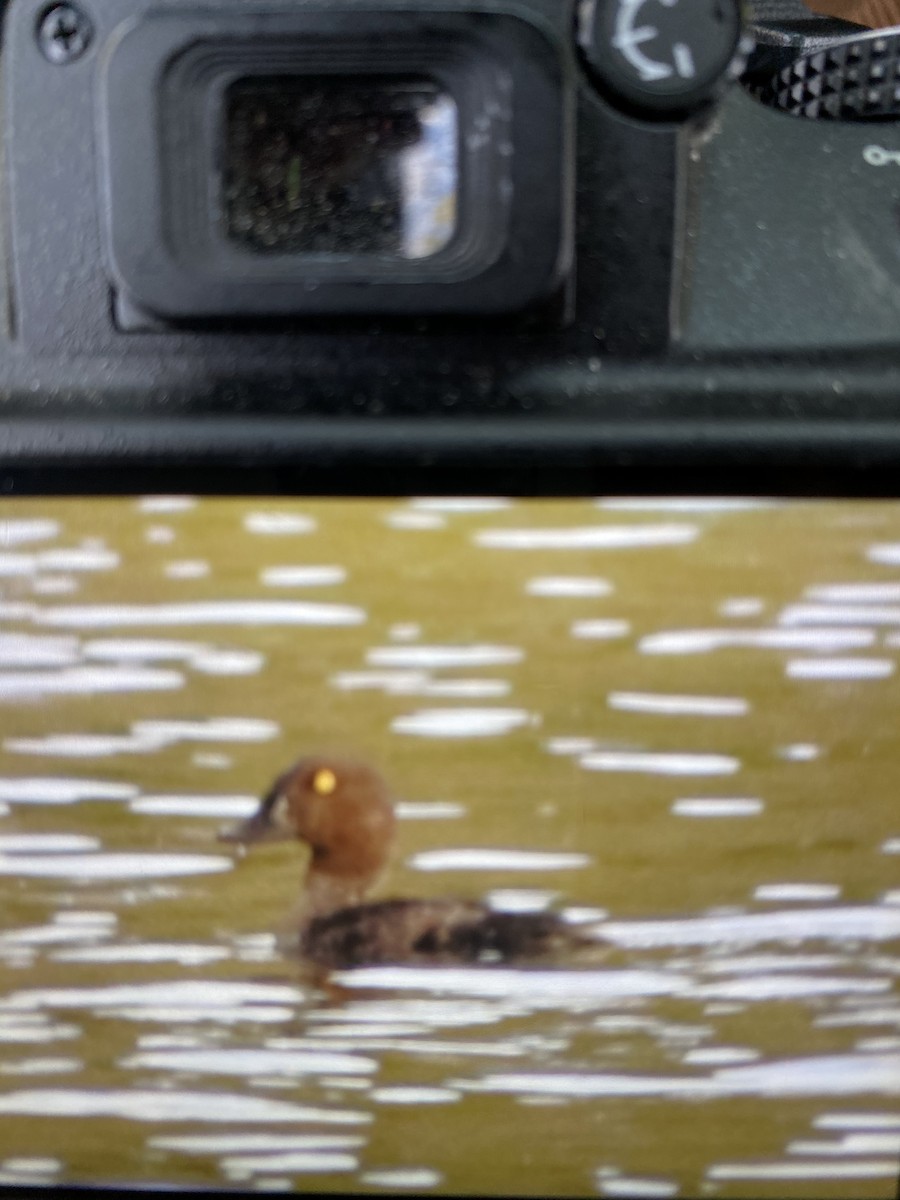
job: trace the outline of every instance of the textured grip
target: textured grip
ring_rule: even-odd
[[[900,117],[900,29],[852,38],[802,56],[781,70],[761,91],[759,97],[763,102],[797,116],[813,119],[854,120],[876,120]]]

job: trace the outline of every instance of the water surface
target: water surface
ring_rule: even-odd
[[[0,1182],[148,1182],[269,1189],[635,1196],[894,1196],[900,1152],[900,732],[900,505],[674,501],[237,502],[153,497],[126,501],[5,501],[0,511]],[[214,839],[219,826],[249,813],[273,776],[301,753],[325,750],[365,757],[383,769],[396,793],[401,831],[388,893],[477,897],[518,912],[553,908],[601,933],[613,950],[597,963],[538,969],[384,969],[344,973],[319,991],[274,946],[302,878],[298,847],[261,847],[242,859]]]

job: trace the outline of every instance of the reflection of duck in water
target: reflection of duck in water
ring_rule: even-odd
[[[435,964],[524,961],[548,958],[559,952],[598,944],[552,914],[495,912],[480,903],[445,899],[403,899],[363,902],[385,869],[393,841],[396,819],[385,783],[375,770],[361,763],[311,756],[301,760],[277,779],[254,816],[239,826],[222,834],[223,840],[242,843],[289,838],[303,840],[311,849],[300,919],[299,947],[304,957],[321,966],[334,969],[377,964]]]

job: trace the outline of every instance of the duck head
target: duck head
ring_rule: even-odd
[[[342,903],[358,902],[371,889],[387,863],[393,839],[396,819],[386,783],[374,769],[362,763],[326,757],[305,757],[277,778],[250,819],[220,834],[221,840],[246,845],[263,841],[295,839],[305,843],[312,851],[305,885],[318,911]]]

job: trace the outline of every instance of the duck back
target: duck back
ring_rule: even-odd
[[[545,957],[571,945],[571,930],[552,914],[525,914],[494,912],[479,904],[449,900],[397,899],[351,906],[312,920],[302,935],[300,949],[304,957],[330,970],[386,964],[421,965],[515,962]]]

